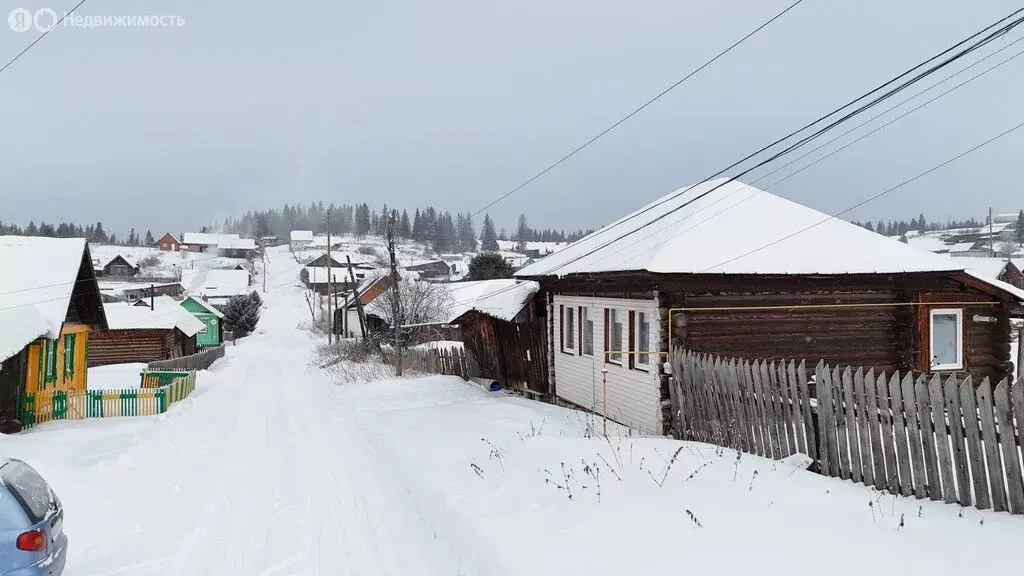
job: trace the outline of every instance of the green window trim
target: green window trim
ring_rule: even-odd
[[[71,333],[64,336],[64,371],[67,376],[71,376],[74,374],[75,364],[76,334]]]
[[[57,340],[46,339],[42,342],[45,350],[45,370],[44,381],[48,383],[51,382],[55,382],[57,378],[57,361],[56,357],[57,347]]]

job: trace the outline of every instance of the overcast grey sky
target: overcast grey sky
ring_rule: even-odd
[[[182,231],[254,208],[313,201],[413,207],[428,204],[453,211],[478,209],[573,148],[789,4],[790,0],[652,1],[585,0],[494,2],[475,0],[386,0],[377,2],[210,0],[91,0],[80,10],[83,15],[174,14],[186,20],[183,28],[58,28],[0,78],[0,221],[99,221],[123,235],[129,228]],[[807,0],[788,15],[580,155],[491,210],[500,226],[512,228],[520,211],[537,227],[595,228],[679,186],[694,182],[1017,8],[1011,0]],[[828,212],[847,207],[1021,121],[1024,56],[771,191]],[[1001,212],[1023,207],[1018,166],[1024,134],[1013,135],[858,212],[857,218],[924,214],[933,219],[982,215],[990,204]],[[7,61],[38,33],[16,33],[6,26],[7,12],[14,7],[68,9],[73,0],[4,0],[0,30],[0,60]]]

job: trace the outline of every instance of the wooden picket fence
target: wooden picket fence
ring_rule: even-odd
[[[77,420],[87,418],[156,415],[164,412],[173,404],[189,396],[195,389],[196,375],[194,371],[173,379],[167,384],[158,388],[149,388],[114,390],[42,390],[21,397],[17,413],[24,429],[52,420]]]
[[[977,384],[969,377],[880,373],[860,368],[817,365],[810,380],[804,362],[725,359],[683,351],[674,354],[671,393],[674,431],[678,437],[717,444],[777,460],[801,452],[814,459],[821,474],[859,482],[893,493],[1024,515],[1024,473],[1021,466],[1021,428],[1024,424],[1024,381],[1011,385],[1005,378],[993,389],[987,377]]]
[[[151,362],[148,365],[148,369],[154,371],[183,371],[206,370],[217,360],[224,357],[226,351],[225,346],[222,344],[215,347],[210,347],[191,355]]]

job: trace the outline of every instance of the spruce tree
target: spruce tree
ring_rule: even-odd
[[[483,223],[481,235],[481,248],[485,251],[496,251],[500,249],[497,242],[497,238],[493,221],[488,214],[485,214],[485,218]]]
[[[1019,212],[1015,228],[1015,237],[1018,242],[1019,246],[1024,246],[1024,208]]]
[[[153,236],[152,232],[148,229],[145,236],[145,245],[149,246],[153,246],[156,242],[155,238]]]
[[[399,226],[399,231],[400,237],[407,239],[411,237],[412,230],[410,220],[407,211],[403,209]]]

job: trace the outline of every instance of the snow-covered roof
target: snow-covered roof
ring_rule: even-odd
[[[0,236],[0,270],[5,271],[0,277],[0,360],[20,351],[26,344],[39,337],[58,338],[67,313],[70,301],[86,246],[85,240],[80,238],[53,238],[10,236]]]
[[[423,293],[432,301],[423,307],[427,311],[438,316],[431,318],[419,318],[417,324],[450,323],[473,309],[501,320],[510,321],[524,308],[540,288],[537,282],[512,279],[505,279],[444,283],[430,283],[404,276],[401,281],[405,290],[415,289],[410,287],[422,282],[428,292]],[[389,298],[377,298],[366,306],[366,312],[383,317],[387,315],[386,308],[391,305]]]
[[[20,352],[26,345],[43,336],[52,337],[50,325],[47,319],[33,306],[24,306],[0,311],[0,362]]]
[[[326,283],[330,280],[336,283],[344,283],[349,281],[348,267],[305,267],[308,274],[309,283]],[[364,271],[356,272],[358,278],[366,272]]]
[[[529,265],[515,273],[520,277],[615,271],[648,271],[658,273],[780,274],[892,273],[957,270],[962,268],[949,259],[887,238],[850,223],[737,181],[718,179],[678,190],[572,244],[565,249]]]
[[[135,267],[140,267],[137,261],[129,257],[118,254],[113,254],[115,255],[100,260],[99,268],[105,268],[115,260],[120,258],[126,261],[130,266]]]
[[[974,257],[955,257],[954,264],[973,271],[985,278],[992,279],[997,279],[1008,264],[1008,260],[1004,258]]]
[[[908,236],[908,244],[916,248],[931,252],[948,251],[950,245],[946,244],[940,237],[932,235],[918,235],[914,236]]]
[[[217,243],[217,247],[221,249],[230,249],[253,250],[257,248],[255,240],[251,238],[243,238],[231,235],[223,235]]]
[[[314,238],[314,234],[313,231],[307,230],[292,230],[290,233],[290,241],[301,241],[312,242]]]
[[[118,330],[145,329],[178,329],[187,336],[192,336],[204,329],[205,324],[182,307],[178,302],[166,295],[153,298],[153,308],[127,303],[104,303],[109,328]]]
[[[525,243],[525,250],[538,250],[541,255],[553,253],[565,248],[570,244],[567,242],[555,242],[529,241]],[[507,251],[514,251],[519,243],[514,240],[497,240],[499,249]]]
[[[969,242],[962,242],[949,245],[949,253],[959,253],[964,252],[971,251],[977,243],[977,241],[971,241]]]
[[[245,270],[187,270],[182,273],[181,283],[187,294],[196,296],[215,297],[229,297],[250,292],[250,273]]]
[[[448,321],[452,322],[467,312],[475,310],[501,320],[510,321],[524,308],[539,289],[538,282],[510,279],[485,280],[440,284],[448,289],[452,301]]]
[[[199,297],[190,297],[188,298],[195,302],[208,312],[213,314],[219,318],[223,318],[224,314],[220,311]]]
[[[237,238],[237,235],[230,235],[214,233],[207,233],[187,232],[183,234],[182,243],[200,245],[218,245],[220,242],[223,236],[233,236]]]
[[[151,282],[142,283],[136,282],[127,282],[105,281],[99,280],[98,285],[102,293],[112,295],[123,295],[126,291],[144,290],[148,290],[152,287],[157,289],[180,284],[178,281],[153,283]]]

